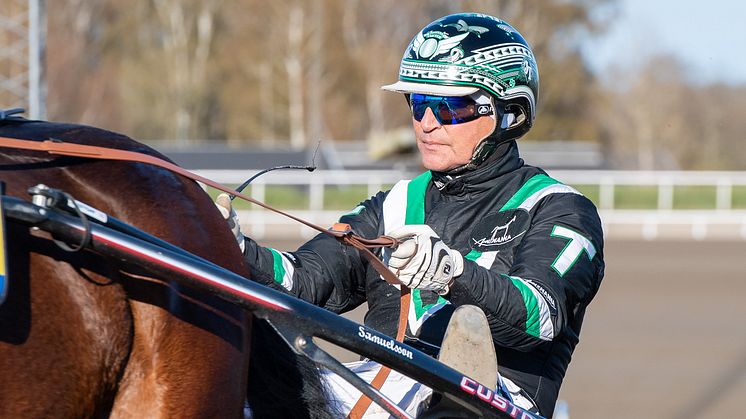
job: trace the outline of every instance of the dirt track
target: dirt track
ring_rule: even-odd
[[[746,394],[746,321],[746,242],[666,242],[612,241],[606,244],[606,276],[599,294],[589,308],[578,347],[559,398],[568,401],[570,418],[688,418],[743,417],[743,399]],[[271,243],[281,249],[293,250],[293,243]],[[360,322],[361,310],[356,310],[352,315]]]
[[[568,401],[572,418],[594,418],[607,417],[684,418],[743,417],[743,397],[746,393],[746,319],[746,242],[623,242],[609,242],[606,248],[607,268],[603,286],[587,313],[580,342],[560,396]]]

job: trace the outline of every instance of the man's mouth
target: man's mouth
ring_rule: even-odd
[[[423,150],[428,151],[436,151],[440,150],[445,147],[445,145],[440,143],[434,142],[422,142],[421,147]]]
[[[445,144],[439,141],[432,139],[422,138],[424,139],[420,139],[420,142],[426,146],[444,146]]]

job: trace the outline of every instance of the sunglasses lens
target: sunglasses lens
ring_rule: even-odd
[[[478,112],[478,108],[486,105],[479,105],[470,97],[449,97],[433,96],[418,94],[412,94],[410,99],[414,120],[421,121],[427,109],[431,109],[438,122],[443,125],[457,124],[472,121],[480,116],[489,113],[482,113]]]

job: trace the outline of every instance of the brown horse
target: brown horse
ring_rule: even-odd
[[[256,417],[326,417],[319,381],[312,366],[296,358],[263,321],[255,320],[253,338],[251,315],[213,296],[180,286],[166,278],[156,278],[88,251],[70,253],[57,246],[47,234],[6,219],[9,289],[6,302],[0,306],[0,417],[242,417],[244,401],[248,398]],[[246,277],[249,271],[225,223],[207,195],[193,182],[161,169],[137,163],[101,161],[53,156],[40,152],[0,148],[0,181],[6,182],[7,194],[28,199],[27,188],[42,183],[61,190],[125,222]],[[136,151],[159,156],[156,152],[120,134],[89,127],[10,118],[0,121],[0,136],[34,140],[59,139],[63,141]],[[249,345],[254,347],[249,375]]]

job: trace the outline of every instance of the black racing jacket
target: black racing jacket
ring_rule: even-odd
[[[402,224],[424,223],[430,226],[448,246],[459,251],[465,257],[463,274],[455,279],[449,294],[441,297],[431,292],[414,290],[408,332],[409,342],[423,349],[439,346],[454,308],[468,303],[480,307],[486,314],[495,344],[500,374],[517,384],[545,416],[551,415],[572,353],[577,344],[586,308],[597,292],[604,273],[602,225],[594,204],[575,190],[549,177],[541,169],[527,165],[519,158],[517,146],[513,141],[505,153],[474,171],[452,178],[442,174],[427,172],[413,180],[400,182],[389,191],[380,192],[340,218],[340,222],[349,223],[357,234],[371,238],[381,235]],[[286,253],[260,246],[247,237],[245,254],[255,280],[337,313],[344,313],[367,301],[369,309],[364,321],[367,326],[391,336],[395,335],[399,313],[399,290],[381,279],[379,275],[357,251],[321,233],[294,252]]]

